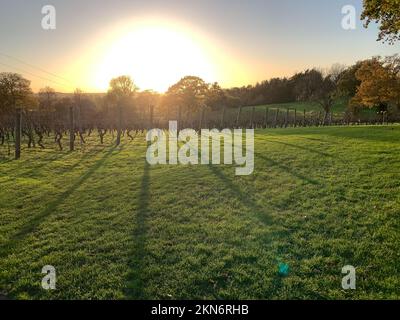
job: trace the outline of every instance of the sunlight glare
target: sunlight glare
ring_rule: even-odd
[[[206,52],[206,45],[200,45],[193,36],[168,26],[146,25],[137,26],[131,31],[120,36],[115,42],[110,45],[110,48],[100,60],[97,65],[97,72],[94,79],[94,83],[98,89],[106,89],[111,78],[121,75],[130,75],[141,90],[152,89],[161,92],[167,91],[168,87],[175,83],[184,76],[189,75],[196,75],[201,77],[206,81],[210,82],[217,81],[216,77],[215,70]]]

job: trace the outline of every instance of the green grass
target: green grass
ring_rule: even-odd
[[[321,110],[321,106],[317,103],[313,102],[294,102],[290,103],[274,104],[258,106],[257,105],[256,109],[262,109],[262,110],[266,107],[272,108],[273,109],[277,108],[280,109],[285,110],[288,108],[296,109],[300,112],[301,112],[306,109],[306,112],[318,112]],[[342,100],[339,100],[334,103],[332,110],[335,113],[344,112],[346,108],[346,101]]]
[[[21,161],[9,161],[4,156],[6,149],[0,149],[0,295],[23,299],[140,299],[144,298],[161,299],[202,298],[221,299],[304,299],[323,299],[400,298],[400,196],[399,127],[364,127],[360,126],[266,130],[255,132],[255,173],[247,177],[236,177],[232,166],[146,166],[144,135],[137,136],[132,143],[125,139],[120,147],[113,147],[110,140],[103,147],[92,137],[85,148],[72,153],[54,150],[24,149]],[[348,264],[357,267],[357,290],[345,291],[341,289],[342,267]],[[57,271],[57,291],[41,290],[42,267],[48,264],[55,266]],[[279,276],[278,263],[287,263],[290,269],[287,277]]]
[[[306,113],[317,113],[322,110],[321,106],[315,102],[290,102],[292,103],[273,104],[257,106],[255,110],[261,111],[265,110],[265,106],[271,109],[280,109],[285,112],[287,108],[293,109],[297,109],[301,114],[305,109]],[[348,101],[344,98],[340,98],[342,99],[337,99],[334,103],[332,107],[332,112],[334,115],[343,116],[348,106]],[[360,111],[359,116],[369,116],[367,115],[373,116],[377,113],[375,109],[364,109]],[[245,108],[249,111],[249,107]]]

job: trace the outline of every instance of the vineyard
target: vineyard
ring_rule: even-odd
[[[21,154],[21,144],[25,143],[28,149],[37,147],[43,149],[54,146],[61,151],[67,148],[72,152],[76,143],[84,145],[88,137],[96,136],[100,144],[104,143],[105,136],[110,135],[118,145],[124,135],[133,141],[134,136],[147,130],[153,128],[167,129],[169,120],[177,120],[180,128],[208,129],[217,128],[253,128],[257,129],[299,127],[310,127],[367,124],[371,125],[392,123],[398,120],[396,115],[388,118],[387,113],[369,114],[365,116],[356,118],[344,113],[331,113],[327,115],[320,111],[293,108],[287,107],[283,109],[272,106],[254,107],[224,108],[219,111],[214,111],[203,108],[200,112],[191,113],[183,112],[180,107],[170,108],[166,111],[150,106],[140,112],[125,108],[112,108],[99,111],[95,109],[84,109],[74,106],[70,106],[54,112],[34,111],[19,109],[12,113],[7,113],[0,115],[0,134],[1,156],[8,157],[15,151],[15,158],[19,159]]]

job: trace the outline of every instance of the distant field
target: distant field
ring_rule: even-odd
[[[272,109],[276,109],[276,108],[284,110],[288,108],[295,109],[299,112],[303,112],[304,109],[308,113],[317,113],[322,110],[320,104],[313,102],[291,102],[293,103],[276,104],[264,105],[260,106],[256,106],[256,110],[263,110],[267,107]],[[338,99],[334,104],[332,110],[333,114],[338,115],[343,115],[346,110],[349,102],[345,99]],[[360,113],[366,115],[376,113],[376,111],[372,109],[365,109]]]
[[[250,126],[251,122],[252,111],[254,107],[254,121],[256,124],[264,126],[266,117],[266,111],[268,108],[268,126],[275,126],[275,120],[276,112],[277,108],[279,111],[277,120],[278,126],[283,124],[285,121],[288,108],[289,110],[289,126],[293,125],[295,116],[295,110],[297,111],[296,116],[297,125],[302,124],[304,111],[306,112],[305,116],[306,124],[316,125],[316,122],[323,120],[324,114],[321,107],[318,103],[308,102],[291,102],[293,103],[274,104],[254,106],[248,106],[241,109],[239,125],[246,126]],[[348,103],[346,99],[339,99],[333,104],[332,113],[332,118],[335,123],[341,123],[346,117],[345,113],[348,107]],[[376,121],[380,122],[383,117],[376,115],[376,109],[362,109],[352,121]],[[225,114],[225,125],[229,125],[236,124],[239,108],[227,108]],[[208,120],[217,125],[221,124],[222,114],[222,110],[207,113]]]
[[[306,112],[310,112],[315,111],[317,112],[321,110],[321,106],[317,103],[311,102],[291,102],[293,103],[274,104],[258,106],[255,108],[260,109],[264,109],[265,107],[274,108],[284,109],[291,108],[295,108],[299,111],[301,112],[306,109]],[[343,100],[339,100],[334,103],[332,111],[335,113],[341,113],[345,111],[347,106],[347,101]]]
[[[400,298],[400,160],[400,127],[367,127],[360,126],[264,130],[255,131],[255,171],[251,177],[235,177],[233,166],[148,166],[145,161],[146,146],[143,135],[137,136],[132,143],[125,139],[120,147],[114,147],[109,139],[103,147],[91,136],[86,147],[73,153],[52,150],[24,149],[22,159],[18,162],[6,159],[6,148],[0,147],[0,294],[11,298],[110,299],[170,299],[191,298],[244,299],[307,298],[311,299],[364,298]],[[57,268],[57,291],[41,290],[41,268],[49,263]],[[345,291],[341,289],[341,268],[349,263],[357,268],[357,290]],[[290,268],[287,276],[278,275],[278,263],[286,263]]]

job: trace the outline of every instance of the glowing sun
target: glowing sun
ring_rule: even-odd
[[[194,75],[202,77],[206,81],[216,81],[215,70],[207,53],[207,45],[199,40],[187,30],[184,30],[165,25],[139,25],[124,33],[114,36],[116,40],[108,45],[106,51],[98,61],[94,81],[96,87],[100,89],[106,89],[111,78],[121,75],[130,75],[141,90],[152,89],[163,92],[185,75]]]

